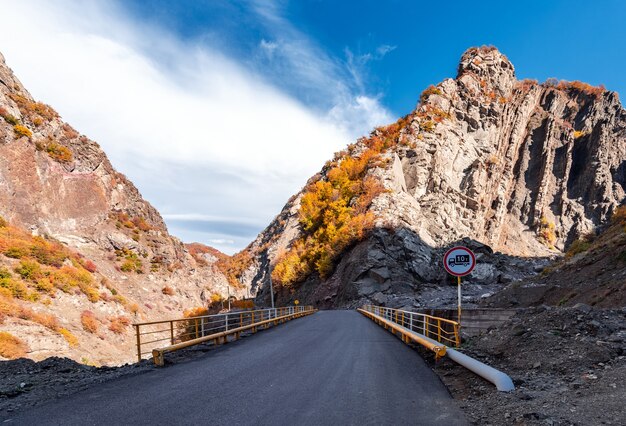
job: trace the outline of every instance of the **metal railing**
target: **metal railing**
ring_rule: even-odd
[[[459,323],[455,321],[420,313],[370,305],[364,305],[362,309],[409,330],[420,334],[443,344],[458,347],[460,346],[460,342]]]
[[[136,350],[138,361],[142,360],[146,354],[153,354],[153,350],[162,348],[220,334],[228,335],[231,330],[234,334],[243,327],[249,326],[256,332],[256,325],[261,325],[267,328],[272,321],[302,313],[313,311],[312,306],[290,306],[286,307],[232,312],[221,314],[138,323],[133,324],[136,336]]]

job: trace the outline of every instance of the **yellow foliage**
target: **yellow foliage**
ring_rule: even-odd
[[[14,131],[17,137],[24,137],[24,136],[29,138],[32,137],[32,131],[26,127],[20,124],[16,124],[14,127]]]
[[[93,312],[89,311],[83,311],[80,317],[83,328],[87,331],[94,334],[98,331],[99,323]]]
[[[66,163],[72,161],[73,155],[70,149],[64,146],[54,142],[47,144],[46,151],[51,158],[59,162]]]
[[[63,336],[70,346],[70,347],[74,347],[78,346],[78,338],[74,335],[68,330],[64,328],[61,328],[57,331]]]
[[[556,241],[555,224],[549,221],[545,216],[541,216],[540,223],[537,232],[539,238],[544,244],[548,245],[551,249]]]

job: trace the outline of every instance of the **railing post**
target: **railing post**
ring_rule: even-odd
[[[141,351],[141,345],[140,330],[140,326],[137,324],[135,325],[136,333],[137,352],[138,358],[138,362],[141,362],[142,358]]]
[[[441,342],[441,320],[439,319],[437,320],[438,334],[438,342]]]
[[[197,317],[194,321],[195,325],[195,337],[198,338],[198,321]]]
[[[172,346],[174,343],[174,332],[173,321],[170,321],[170,339]]]
[[[428,337],[428,317],[426,316],[424,316],[424,322],[423,326],[424,332],[423,331],[424,336]]]
[[[228,319],[228,314],[226,314],[225,317],[225,331],[228,331],[229,322]]]

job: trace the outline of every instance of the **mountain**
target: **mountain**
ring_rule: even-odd
[[[534,275],[584,235],[604,225],[624,199],[626,179],[626,114],[616,93],[580,82],[517,80],[512,62],[494,47],[469,48],[461,57],[456,77],[425,89],[415,110],[392,125],[379,128],[338,154],[291,199],[276,218],[244,251],[250,260],[237,278],[258,293],[260,300],[269,300],[270,275],[279,301],[286,302],[295,299],[320,306],[353,306],[365,302],[410,307],[450,303],[450,280],[440,265],[443,251],[455,243],[470,245],[478,252],[478,267],[467,279],[482,290]]]
[[[207,304],[212,295],[226,296],[228,279],[217,267],[218,258],[214,256],[192,256],[184,245],[169,233],[158,211],[142,198],[136,187],[123,175],[115,170],[98,144],[83,136],[62,120],[50,106],[35,101],[6,65],[0,54],[0,356],[4,347],[18,347],[22,353],[34,359],[63,355],[89,363],[110,364],[133,359],[134,332],[128,324],[135,321],[180,317],[184,309]],[[233,288],[233,294],[243,294],[243,289]]]

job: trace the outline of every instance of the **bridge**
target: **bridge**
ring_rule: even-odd
[[[409,330],[434,328],[452,339],[459,331],[427,318],[428,328],[406,312],[366,306],[362,311],[321,311],[311,315],[302,315],[309,309],[301,307],[247,322],[243,314],[217,342],[214,322],[205,324],[206,336],[201,336],[202,324],[188,318],[184,330],[194,335],[183,343],[171,341],[158,349],[161,356],[177,346],[192,344],[198,339],[210,340],[215,346],[200,357],[188,360],[180,357],[165,368],[155,368],[145,373],[118,379],[18,414],[10,420],[10,424],[53,424],[57,425],[118,424],[312,425],[341,424],[368,425],[372,424],[467,425],[462,412],[439,379],[413,349],[402,343],[410,341]],[[444,355],[447,347],[420,333],[427,340],[425,345],[439,356]],[[241,327],[248,327],[249,334],[243,340]],[[400,339],[384,329],[400,333]],[[265,325],[268,329],[254,334]],[[281,321],[285,324],[268,327]]]

